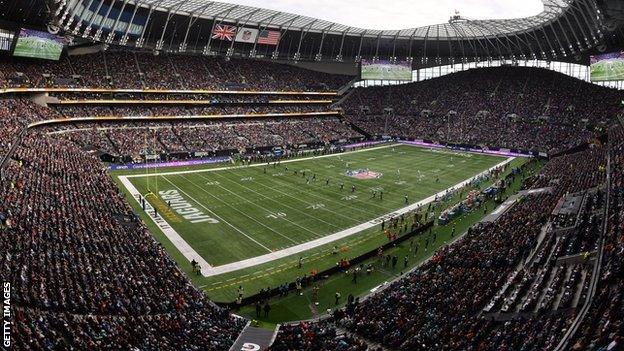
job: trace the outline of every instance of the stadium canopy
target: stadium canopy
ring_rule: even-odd
[[[242,23],[253,26],[263,26],[293,30],[303,30],[313,32],[331,34],[341,34],[371,37],[414,39],[432,38],[447,39],[492,37],[517,34],[547,24],[560,16],[567,7],[579,5],[571,0],[542,0],[544,7],[543,12],[531,17],[512,19],[486,20],[468,20],[457,16],[447,23],[397,30],[379,30],[355,27],[306,16],[243,5],[204,0],[138,0],[129,2],[141,6],[171,13],[214,19],[231,23]]]
[[[587,52],[600,44],[606,28],[604,15],[595,0],[542,0],[544,10],[534,16],[510,19],[471,20],[455,14],[445,23],[395,30],[381,30],[356,27],[302,15],[244,5],[205,0],[61,0],[55,12],[55,25],[70,38],[167,52],[192,52],[213,55],[260,57],[291,60],[340,61],[344,59],[381,58],[419,62],[424,65],[499,59],[522,60],[531,59],[588,61]],[[233,40],[228,36],[228,41],[222,38],[213,39],[215,26],[228,25],[228,30],[246,28],[279,31],[279,41],[271,46],[264,43]]]

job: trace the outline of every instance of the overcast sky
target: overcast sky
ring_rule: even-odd
[[[492,19],[515,18],[531,16],[538,14],[543,10],[542,0],[218,0],[224,2],[259,7],[318,18],[342,24],[370,29],[403,29],[447,22],[455,10],[459,10],[461,16],[471,19]]]

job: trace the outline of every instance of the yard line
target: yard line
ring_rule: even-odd
[[[358,199],[353,200],[349,206],[361,212],[366,210],[355,207],[355,203],[359,203],[364,204],[367,206],[372,206],[380,209],[384,212],[388,210],[388,206],[381,205],[374,202],[368,202],[364,200],[358,198]],[[368,194],[370,189],[377,187],[377,185],[371,184],[371,186],[364,186],[358,185],[359,190],[358,191],[359,195],[363,193]],[[394,191],[398,189],[402,189],[402,187],[390,185],[383,188],[387,196],[390,192],[390,190]],[[339,177],[335,177],[328,176],[328,178],[332,180],[345,181],[346,179]],[[423,162],[419,162],[415,164],[416,167],[419,167],[429,161],[425,160]],[[306,192],[307,195],[326,199],[315,194],[310,192]],[[411,170],[415,167],[413,165],[408,168],[404,168],[407,170]],[[345,205],[343,203],[333,200],[329,200],[340,204]],[[369,214],[372,212],[365,211]],[[281,183],[286,184],[282,180]],[[293,185],[289,187],[295,188]],[[372,213],[373,215],[377,215],[376,213]],[[385,162],[379,162],[383,164]]]
[[[382,210],[383,212],[388,210],[387,206],[380,205],[376,203],[372,202],[367,202],[361,199],[357,198],[352,201],[351,204],[359,203],[368,205],[373,206]],[[368,211],[355,206],[356,205],[352,205],[348,208],[353,209],[367,213],[367,214],[376,216],[377,214],[373,212]],[[378,186],[376,185],[372,185],[370,186],[362,186],[358,192],[360,195],[362,192],[363,189],[366,194],[370,193],[367,191]],[[312,192],[303,191],[308,195],[323,199],[327,199],[318,195]],[[279,177],[277,177],[279,182],[291,188],[297,189],[296,187],[287,183],[283,181],[279,180]],[[327,176],[330,180],[336,180],[341,181],[345,179],[339,177],[335,177]],[[401,189],[401,186],[393,186],[391,187],[387,187],[383,190],[393,189],[391,190]],[[332,202],[337,203],[344,206],[345,204],[341,202],[334,200],[327,200]],[[417,163],[418,167],[426,162],[426,161]],[[403,167],[408,170],[410,170],[414,167]],[[386,194],[390,193],[386,190]]]
[[[306,205],[312,205],[311,203],[301,200],[287,193],[285,193],[279,190],[264,184],[260,182],[256,182],[254,183],[270,189],[283,195],[284,196],[292,198],[300,201],[306,203]],[[280,203],[282,205],[289,208],[302,213],[307,216],[312,218],[323,222],[336,228],[341,229],[337,226],[322,219],[315,217],[311,216],[303,211],[293,208],[290,206]],[[332,211],[326,208],[320,208],[323,210],[328,211],[335,215],[338,215],[347,219],[356,221],[357,219],[341,214],[342,213]],[[319,197],[327,202],[334,202],[343,205],[345,204],[341,203],[334,200],[328,199],[324,197]],[[307,195],[315,195],[306,191],[301,191],[299,192],[304,193]],[[264,196],[258,193],[252,189],[244,187],[255,193]],[[293,186],[287,185],[292,188],[297,189]],[[214,174],[218,174],[218,172]],[[276,202],[278,201],[272,200]]]
[[[287,236],[261,222],[242,211],[224,201],[207,191],[205,189],[191,181],[183,175],[179,175],[183,178],[188,182],[202,191],[221,202],[231,209],[235,211],[257,223],[261,226],[264,227],[274,233],[279,235],[295,244],[299,244],[300,243],[293,240]],[[219,185],[222,188],[227,191],[229,191],[223,187]],[[164,175],[163,178],[167,178]]]
[[[195,199],[168,179],[168,178],[162,175],[162,178],[186,196],[193,201],[199,206],[203,208],[221,221],[229,226],[253,242],[270,252],[274,252],[272,250],[259,242],[245,233],[240,230],[236,227],[219,216],[200,202]]]
[[[335,228],[339,228],[333,224],[320,219],[318,219],[304,212],[285,204],[273,199],[270,197],[260,193],[244,185],[232,180],[227,177],[220,175],[218,171],[215,175],[218,175],[226,180],[231,182],[252,192],[280,205],[293,210],[301,213],[310,218],[321,221]],[[302,229],[311,233],[316,237],[323,236],[315,232],[294,222],[293,222],[286,218],[282,218],[286,221]],[[246,199],[242,196],[233,192],[226,188],[219,185],[223,189],[236,196],[245,200]],[[202,175],[198,175],[202,178],[207,180],[211,179]],[[260,205],[256,204],[257,207],[261,207]]]
[[[303,193],[307,195],[315,197],[325,201],[335,203],[341,206],[345,206],[346,202],[342,202],[318,195],[313,192],[311,192],[304,190],[300,190],[303,188],[298,188],[295,186],[276,177],[276,181],[292,189],[297,189],[299,193]],[[284,196],[293,197],[292,195],[285,193],[270,186],[264,184],[260,182],[255,183],[262,186],[267,187],[277,192],[284,194]],[[367,210],[356,207],[351,206],[350,209],[354,209],[364,213],[368,215],[376,215],[375,213]],[[355,200],[351,202],[360,202],[363,200]],[[349,217],[345,217],[352,220],[355,218]],[[338,213],[334,213],[337,215],[345,216]]]
[[[232,180],[227,177],[220,175],[218,171],[215,175],[218,175],[226,180],[246,189],[254,193],[254,194],[262,196],[264,198],[279,204],[280,205],[302,214],[305,216],[324,223],[335,228],[341,229],[334,224],[326,221],[320,218],[313,216],[306,212],[285,204],[274,199],[270,197],[258,192],[253,189],[242,184],[240,184]],[[297,224],[293,222],[286,218],[283,219],[288,222],[293,224],[313,234],[318,237],[322,236],[321,235]],[[290,195],[277,191],[284,196],[290,196]],[[239,197],[244,199],[245,198],[235,193],[232,193]],[[205,179],[211,179],[201,175],[199,176]],[[254,184],[260,184],[258,182],[254,182]],[[309,202],[305,204],[310,205]],[[268,189],[276,190],[272,188]],[[261,184],[260,185],[265,186]]]

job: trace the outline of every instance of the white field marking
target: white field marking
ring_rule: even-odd
[[[288,187],[294,189],[298,192],[302,192],[309,196],[310,196],[322,199],[320,200],[336,203],[340,205],[340,206],[344,206],[344,203],[337,201],[332,200],[331,198],[317,195],[315,192],[301,191],[301,189],[280,180],[276,178],[276,182],[280,182],[283,186]],[[349,208],[352,210],[356,210],[367,214],[368,215],[375,215],[375,213],[356,206],[355,202],[356,203],[363,203],[369,206],[373,206],[385,211],[387,208],[374,202],[360,200],[356,198],[353,202],[355,203]],[[328,178],[334,181],[338,181],[343,182],[345,178],[339,177],[333,177],[329,176]],[[343,215],[339,213],[334,213],[344,218],[353,219],[353,218]],[[372,188],[365,186],[359,189],[365,191]],[[398,185],[403,185],[407,183],[406,181],[402,181],[402,183],[394,183]],[[268,187],[259,181],[255,183],[266,187]],[[274,190],[275,191],[280,192],[279,190],[269,187]]]
[[[289,184],[289,183],[276,180],[276,182],[280,182],[284,186],[295,190],[295,193],[303,193],[303,194],[321,199],[322,201],[331,202],[339,205],[340,206],[344,206],[344,203],[332,199],[328,197],[321,196],[315,193],[314,191],[310,192]],[[256,182],[255,184],[268,188],[276,192],[283,194],[283,196],[289,197],[297,199],[301,201],[299,198],[272,187],[264,184],[261,182]],[[376,213],[354,206],[349,209],[358,211],[369,215],[373,215]],[[354,218],[347,216],[337,212],[334,212],[334,214],[350,220],[354,220]],[[339,179],[334,177],[327,177],[333,180]],[[372,205],[379,207],[383,207],[373,203]],[[312,203],[306,202],[307,206]]]
[[[273,202],[293,210],[298,211],[304,214],[305,213],[285,204],[281,203],[278,201],[270,197],[260,193],[244,185],[231,180],[224,176],[220,176],[225,179],[238,185],[252,192],[257,195],[261,196],[262,198]],[[321,235],[288,219],[284,215],[283,219],[287,222],[301,229],[313,234],[316,238]],[[231,194],[244,200],[247,200],[242,196],[222,186],[221,186],[224,190]],[[287,239],[291,241],[297,243],[290,238],[285,236],[283,236]],[[259,204],[252,203],[252,204],[263,209]],[[199,176],[205,179],[209,179],[202,175]],[[251,202],[243,202],[245,203],[249,203]]]
[[[152,176],[162,176],[186,174],[220,171],[245,168],[266,166],[266,163],[258,163],[250,165],[230,166],[202,169],[194,170],[176,171],[145,174],[134,174],[123,176],[127,178],[136,178]],[[281,161],[280,164],[310,160],[311,159],[318,159],[332,157],[339,157],[345,154],[351,154],[376,150],[399,146],[404,144],[395,143],[395,144],[386,145],[353,151],[349,151],[345,153],[340,153],[325,155],[308,157]]]
[[[274,233],[279,235],[297,245],[297,242],[285,235],[254,218],[245,213],[234,206],[228,203],[201,187],[197,185],[193,182],[188,180],[188,178],[183,175],[181,175],[185,180],[189,181],[189,183],[198,188],[202,191],[221,202],[228,207],[233,210],[239,213],[243,216],[246,217]],[[220,185],[218,187],[222,188],[228,192],[234,194],[224,187]],[[167,180],[171,184],[173,184],[164,176],[162,177]]]
[[[213,267],[200,255],[178,234],[176,230],[171,227],[159,214],[155,219],[153,215],[147,215],[159,228],[176,248],[183,254],[186,259],[190,262],[194,259],[201,268],[202,271],[207,271]],[[141,206],[140,199],[142,196],[133,184],[124,176],[120,176],[119,178],[121,182],[126,188],[137,203]],[[150,209],[151,205],[146,201],[146,212],[153,212],[153,209]]]
[[[298,209],[280,202],[276,200],[242,184],[237,183],[231,180],[225,176],[215,173],[216,175],[225,179],[226,180],[236,184],[253,193],[273,202],[297,212],[298,212],[309,218],[322,222],[330,226],[335,228],[339,228],[339,227],[331,223],[319,218],[312,216],[304,211]],[[288,222],[308,232],[312,233],[316,237],[322,236],[315,232],[285,218],[284,219]],[[239,195],[224,188],[227,191],[240,198],[245,199],[245,198]],[[266,187],[274,191],[274,189],[258,182],[254,183]],[[283,196],[287,196],[295,198],[288,194],[277,191],[283,194]],[[205,179],[209,179],[202,175],[199,176]],[[260,207],[257,203],[256,206]]]
[[[432,195],[425,199],[369,221],[327,236],[266,254],[243,260],[214,267],[206,271],[201,270],[204,277],[209,277],[232,272],[266,263],[316,248],[350,236],[378,225],[383,221],[393,217],[409,212],[434,201],[436,197],[441,197],[448,191],[453,191],[469,184],[471,180],[487,173],[498,167],[508,164],[516,158],[510,157],[498,164],[449,188]]]
[[[226,221],[208,208],[200,202],[195,199],[187,193],[181,189],[168,179],[167,177],[163,176],[162,178],[182,193],[194,202],[199,206],[203,208],[221,221],[229,226],[249,239],[266,250],[271,252],[272,250],[246,234],[242,231],[230,223]],[[203,268],[202,271],[203,273]]]
[[[339,202],[317,195],[313,192],[309,192],[296,187],[289,184],[285,182],[279,182],[286,187],[288,187],[296,190],[297,193],[302,193],[311,196],[319,198],[325,201],[336,203],[340,206],[344,206],[344,203]],[[254,184],[256,184],[269,189],[273,191],[281,194],[285,197],[289,197],[305,203],[307,206],[312,205],[312,203],[302,200],[298,197],[292,195],[272,187],[264,184],[260,180]],[[331,212],[336,215],[351,220],[355,220],[355,219],[344,214],[327,209],[324,210]],[[374,214],[374,213],[355,207],[351,208],[365,213],[368,215]],[[316,219],[336,228],[340,228],[335,225],[325,221],[319,218],[313,217]],[[278,180],[275,181],[278,182]]]

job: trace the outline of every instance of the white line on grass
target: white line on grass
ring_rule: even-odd
[[[187,243],[164,219],[161,215],[158,214],[155,219],[152,215],[147,215],[159,228],[175,247],[190,261],[195,260],[204,272],[213,267]],[[139,200],[142,196],[136,188],[126,177],[120,176],[119,178],[122,183],[130,193],[137,203],[141,205]],[[149,204],[146,199],[146,211],[150,210],[148,207]]]
[[[193,170],[176,171],[145,174],[134,174],[123,176],[127,178],[136,178],[154,176],[162,176],[186,174],[209,172],[255,167],[266,166],[266,163],[258,163],[256,164],[248,165],[232,166],[220,167],[203,169]],[[279,163],[290,163],[314,159],[333,157],[339,157],[346,153],[336,153],[326,155],[306,157],[282,161]],[[350,151],[345,154],[351,154],[376,150],[399,146],[403,144],[396,143],[394,144],[386,145],[353,151]]]
[[[197,204],[199,206],[203,208],[221,221],[226,224],[232,228],[252,241],[268,251],[271,252],[272,250],[259,242],[228,222],[223,219],[200,202],[195,199],[190,195],[170,181],[166,176],[161,177],[164,179],[182,193]],[[203,270],[202,273],[203,275]]]
[[[221,175],[217,172],[216,174],[224,179],[242,187],[253,193],[273,202],[277,203],[281,206],[285,207],[302,214],[309,218],[320,221],[326,224],[335,228],[339,228],[339,227],[320,218],[315,217],[310,215],[304,211],[298,209],[276,200],[268,196],[258,192],[244,185],[238,183],[232,180],[227,177]],[[315,235],[315,237],[319,237],[319,234],[288,219],[284,217],[284,220],[298,227]],[[227,191],[240,198],[245,199],[245,198],[225,188],[223,189]],[[207,180],[211,179],[201,175],[200,177]],[[294,198],[288,194],[282,193],[284,196],[288,196]],[[258,204],[255,205],[264,209],[264,208]],[[264,185],[257,182],[254,183],[264,186]],[[276,191],[273,188],[269,187],[271,190]]]
[[[243,216],[246,217],[274,233],[279,235],[295,244],[299,243],[289,237],[270,227],[258,220],[252,217],[246,213],[231,205],[225,201],[222,200],[218,197],[212,194],[208,191],[201,187],[197,185],[193,182],[188,180],[188,178],[183,175],[180,175],[191,184],[207,194],[221,202],[231,209],[237,212]],[[165,176],[161,176],[165,179],[171,184],[173,184]],[[223,190],[230,191],[225,188],[219,185]],[[205,208],[202,204],[201,206]]]
[[[447,189],[420,201],[395,211],[366,222],[327,236],[277,251],[236,262],[226,264],[212,268],[205,272],[201,271],[203,276],[208,277],[236,271],[262,264],[283,258],[315,248],[353,235],[378,225],[383,221],[400,215],[409,212],[434,201],[437,197],[441,197],[448,191],[452,191],[461,188],[470,183],[471,180],[487,173],[498,167],[508,164],[515,158],[513,156],[498,164]]]
[[[272,190],[281,194],[285,197],[289,197],[305,203],[305,204],[309,206],[313,204],[312,203],[299,199],[299,198],[283,192],[275,188],[266,185],[259,182],[255,182],[255,184],[259,185]],[[283,206],[304,214],[305,216],[322,222],[331,226],[335,228],[341,228],[337,226],[320,218],[312,216],[305,212],[287,205],[284,202],[279,204]],[[326,208],[321,208],[321,210],[325,210],[331,212],[336,215],[346,218],[350,220],[354,220],[354,218],[347,216],[341,214],[330,210]],[[257,194],[262,196],[275,202],[279,202],[256,191],[243,185],[243,187]],[[308,192],[299,190],[307,195],[314,195]],[[323,197],[322,199],[326,201],[330,201],[337,202]],[[225,178],[230,181],[231,181],[228,177],[220,176]],[[210,179],[205,177],[200,175],[203,179]],[[214,173],[218,175],[220,173]],[[232,182],[239,184],[233,181]]]

